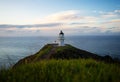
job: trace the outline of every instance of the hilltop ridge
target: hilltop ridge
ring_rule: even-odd
[[[34,54],[24,58],[17,62],[14,66],[21,65],[19,64],[24,64],[31,63],[43,60],[58,59],[81,59],[79,58],[85,59],[89,59],[87,58],[93,59],[97,61],[103,61],[109,63],[113,63],[117,61],[114,60],[109,56],[108,55],[103,57],[104,56],[100,56],[96,54],[80,49],[77,48],[72,46],[72,45],[67,44],[64,46],[59,46],[56,44],[48,44],[44,46],[41,50]]]

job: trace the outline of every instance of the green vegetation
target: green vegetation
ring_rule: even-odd
[[[1,68],[0,73],[0,82],[120,82],[120,65],[118,64],[107,64],[103,62],[98,62],[92,59],[74,59],[69,60],[44,60],[37,62],[26,64],[20,65],[14,68],[9,68],[7,69]]]
[[[36,57],[35,60],[44,55],[48,54],[52,48],[52,46],[48,44],[49,45],[44,46],[36,55],[35,53]]]
[[[1,68],[0,71],[0,82],[120,82],[120,63],[115,61],[111,57],[107,56],[103,57],[98,55],[84,50],[78,49],[70,45],[62,46],[58,46],[55,44],[47,44],[39,51],[35,54],[24,58],[17,62],[13,67],[14,68],[7,68],[9,69]]]
[[[38,61],[45,58],[43,57],[46,56],[51,50],[53,46],[52,46],[48,44],[46,45],[39,51],[35,54],[33,55],[31,55],[22,59],[16,64],[15,65],[25,64],[34,62]]]
[[[37,62],[44,60],[55,59],[93,59],[97,61],[103,61],[109,63],[119,63],[119,61],[117,61],[113,60],[110,56],[107,56],[103,57],[93,53],[91,53],[87,51],[79,49],[68,44],[67,44],[64,46],[58,46],[55,44],[48,44],[46,45],[39,51],[33,55],[31,55],[22,59],[15,64],[14,66],[18,66],[22,64],[25,64]]]

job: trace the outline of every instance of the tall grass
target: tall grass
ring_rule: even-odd
[[[38,62],[29,64],[21,65],[15,68],[10,68],[6,69],[2,68],[0,71],[0,82],[120,82],[120,65],[116,64],[106,64],[103,62],[97,62],[91,59],[78,59],[74,60],[45,60]]]

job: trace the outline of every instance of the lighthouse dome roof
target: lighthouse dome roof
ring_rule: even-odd
[[[62,29],[59,34],[64,34],[62,31]]]

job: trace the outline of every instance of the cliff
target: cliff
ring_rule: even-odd
[[[118,64],[118,62],[114,60],[109,56],[108,55],[103,57],[93,53],[91,53],[87,51],[79,49],[68,44],[67,44],[64,46],[59,46],[56,44],[48,44],[46,45],[39,51],[33,55],[26,57],[17,62],[14,66],[20,65],[23,64],[31,63],[43,60],[56,59],[81,59],[79,58],[85,59],[89,59],[87,58],[93,59],[97,61],[103,61],[108,63],[112,63],[117,62]]]

